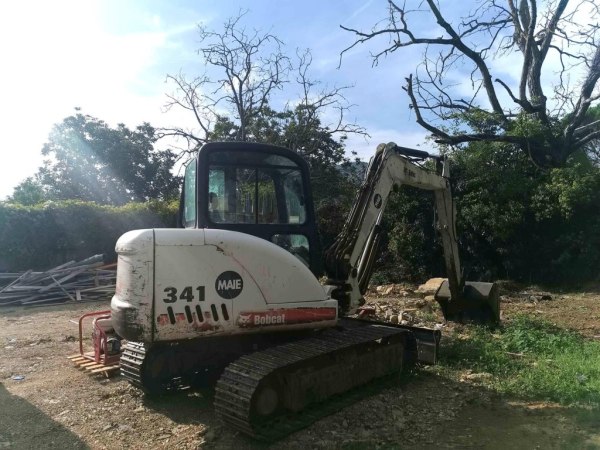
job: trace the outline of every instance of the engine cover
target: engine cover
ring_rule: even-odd
[[[306,266],[293,255],[273,243],[244,233],[212,229],[148,229],[128,232],[119,239],[116,246],[118,257],[116,292],[111,303],[113,325],[118,334],[129,340],[142,342],[167,341],[193,338],[206,335],[231,334],[333,326],[337,320],[337,301],[329,298],[324,289]]]

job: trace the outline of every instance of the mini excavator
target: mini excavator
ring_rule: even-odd
[[[118,256],[116,292],[111,303],[112,324],[118,335],[126,340],[120,362],[122,375],[150,395],[191,387],[215,386],[214,409],[229,425],[251,436],[268,439],[275,430],[287,427],[288,417],[294,417],[332,397],[386,375],[407,369],[416,362],[436,363],[440,334],[437,330],[364,320],[356,317],[375,265],[383,215],[392,188],[403,185],[433,191],[437,210],[437,225],[442,238],[447,279],[435,295],[446,320],[499,322],[498,293],[493,283],[469,282],[462,280],[455,227],[455,210],[451,194],[448,159],[391,143],[380,145],[371,160],[353,206],[335,243],[321,255],[307,164],[297,153],[285,148],[257,143],[217,142],[205,144],[186,167],[179,214],[181,228],[136,230],[125,233],[115,245]],[[324,284],[318,281],[323,269],[327,276]],[[430,169],[421,163],[431,159]]]

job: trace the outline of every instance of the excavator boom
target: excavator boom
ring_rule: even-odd
[[[499,320],[499,307],[497,290],[493,283],[465,282],[462,277],[455,224],[456,211],[452,197],[449,176],[449,161],[445,158],[422,151],[400,147],[393,143],[379,145],[375,155],[370,162],[363,182],[357,194],[355,202],[341,233],[325,255],[325,266],[328,276],[328,283],[334,287],[332,296],[338,300],[347,313],[353,313],[363,300],[374,266],[381,229],[381,223],[389,195],[395,186],[407,185],[420,189],[433,191],[437,213],[437,227],[442,239],[447,279],[436,294],[436,299],[440,304],[446,320],[466,320],[497,324]],[[429,169],[417,163],[432,158],[435,167]]]

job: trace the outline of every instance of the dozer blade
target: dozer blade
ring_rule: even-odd
[[[477,282],[466,281],[463,289],[458,298],[452,298],[448,281],[449,280],[445,280],[438,289],[435,295],[435,299],[440,305],[445,319],[449,321],[464,322],[473,322],[483,324],[498,324],[500,320],[499,293],[495,283]]]

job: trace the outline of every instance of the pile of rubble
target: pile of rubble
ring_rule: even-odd
[[[18,305],[33,306],[71,302],[93,301],[110,298],[115,291],[116,279],[116,264],[103,265],[103,255],[96,255],[81,261],[71,261],[43,272],[35,272],[31,270],[22,273],[8,274],[2,274],[0,281],[8,283],[0,289],[0,306]]]
[[[370,287],[366,297],[367,303],[360,308],[359,315],[364,318],[372,318],[389,322],[394,324],[424,326],[438,326],[443,320],[437,303],[434,298],[435,293],[443,281],[443,278],[433,278],[417,288],[404,284],[390,284]]]

